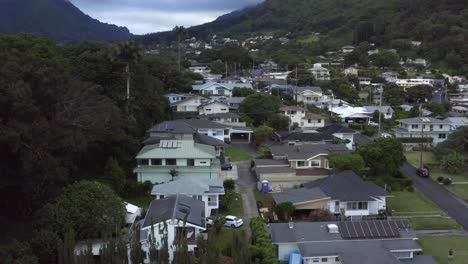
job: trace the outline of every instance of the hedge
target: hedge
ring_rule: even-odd
[[[407,137],[409,138],[403,137],[405,138],[399,138],[400,142],[403,143],[431,143],[433,142],[433,138],[425,138],[411,137]]]
[[[277,257],[275,252],[275,248],[266,229],[264,220],[260,217],[256,217],[251,220],[250,225],[252,232],[253,245],[251,249],[254,252],[261,258],[261,264],[278,264],[280,263]]]

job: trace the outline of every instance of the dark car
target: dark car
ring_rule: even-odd
[[[430,172],[429,172],[428,168],[422,167],[420,169],[419,167],[416,171],[417,175],[419,175],[421,177],[428,177],[430,176]]]
[[[232,170],[232,165],[229,163],[225,163],[221,165],[221,169],[224,170]]]

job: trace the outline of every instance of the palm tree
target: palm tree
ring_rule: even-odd
[[[181,26],[175,26],[173,30],[173,32],[175,32],[177,36],[178,48],[178,66],[179,72],[181,69],[181,47],[180,42],[181,44],[181,38],[187,34],[187,31],[185,27]]]
[[[125,63],[126,87],[127,87],[126,96],[127,102],[130,98],[131,92],[131,82],[130,65],[137,63],[141,59],[142,55],[142,49],[139,45],[132,41],[127,41],[120,43],[116,46],[112,53],[110,59],[115,60],[116,59]]]

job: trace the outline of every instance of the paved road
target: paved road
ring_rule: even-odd
[[[253,191],[256,185],[256,181],[255,177],[250,170],[250,161],[245,161],[236,163],[238,167],[238,175],[237,188],[241,193],[243,204],[244,216],[243,214],[244,226],[248,238],[249,240],[251,235],[250,224],[250,220],[254,217],[258,216],[258,211]]]
[[[432,101],[436,103],[441,104],[445,101],[445,91],[442,89],[441,88],[439,92],[439,90],[434,92],[433,94]]]
[[[412,178],[414,183],[414,187],[417,189],[430,199],[436,204],[444,211],[450,216],[455,219],[458,223],[462,225],[466,232],[468,229],[468,205],[460,199],[456,197],[442,186],[430,179],[424,178],[419,177],[416,173],[416,168],[411,165],[406,161],[401,167],[401,171],[405,174]]]

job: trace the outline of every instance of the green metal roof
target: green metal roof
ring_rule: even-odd
[[[150,145],[143,147],[136,157],[138,159],[156,159],[179,158],[184,158],[207,159],[212,159],[216,158],[216,151],[214,147],[206,145],[196,143],[192,140],[177,140],[177,147],[170,148],[166,148],[160,147],[160,144]]]

